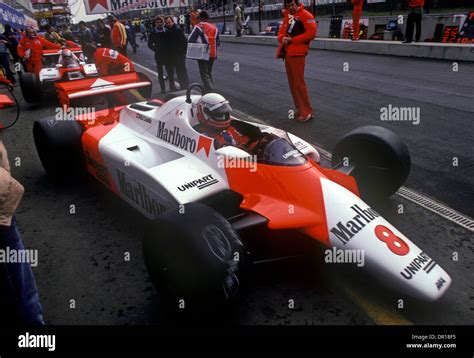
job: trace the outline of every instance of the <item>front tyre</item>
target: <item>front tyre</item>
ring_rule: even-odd
[[[396,192],[403,184],[409,175],[411,164],[410,154],[407,147],[395,133],[385,128],[377,126],[365,126],[356,129],[345,135],[337,144],[333,152],[332,159],[333,168],[343,171],[355,178],[362,198],[371,200],[375,200],[387,198]]]
[[[41,101],[42,93],[39,77],[35,73],[23,72],[19,74],[19,78],[20,86],[23,98],[24,98],[25,102],[32,104],[33,103],[37,103]]]
[[[169,313],[185,312],[196,318],[201,317],[206,314],[228,308],[238,301],[241,296],[249,260],[245,248],[236,232],[223,216],[206,205],[199,203],[192,203],[180,208],[171,209],[152,222],[150,228],[145,235],[143,245],[145,264],[152,281],[159,291],[165,311]]]

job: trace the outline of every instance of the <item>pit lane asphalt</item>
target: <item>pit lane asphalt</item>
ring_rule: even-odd
[[[407,186],[428,194],[456,209],[472,216],[473,182],[472,133],[472,115],[474,111],[472,75],[474,64],[459,63],[459,72],[451,72],[451,62],[320,51],[312,51],[308,57],[307,78],[317,115],[315,121],[301,125],[288,120],[287,114],[292,105],[287,86],[283,64],[273,59],[273,47],[223,43],[214,70],[216,89],[230,99],[234,107],[331,150],[338,137],[357,126],[368,124],[382,124],[400,134],[405,140],[412,154],[413,168]],[[49,104],[30,106],[23,103],[20,123],[2,135],[12,162],[19,157],[22,165],[13,168],[13,173],[25,186],[26,192],[18,212],[19,227],[27,248],[39,249],[39,265],[34,269],[47,321],[52,324],[160,324],[157,293],[148,278],[142,259],[141,242],[145,219],[98,186],[92,185],[58,187],[48,182],[35,151],[31,130],[34,119],[53,115],[55,107]],[[416,324],[472,324],[474,320],[474,286],[472,233],[398,197],[394,197],[377,210],[435,259],[453,278],[453,285],[440,302],[426,304],[405,298],[404,309],[397,308],[399,295],[391,293],[363,275],[353,280],[352,275],[325,264],[313,272],[304,271],[295,260],[257,266],[248,297],[240,309],[238,321],[244,324],[395,324],[397,315]],[[380,122],[380,108],[389,104],[400,106],[420,106],[421,124]],[[152,54],[145,48],[131,59],[155,71]],[[199,81],[197,65],[188,60],[188,69],[192,81]],[[396,214],[398,203],[404,204],[404,214]],[[453,156],[459,157],[459,168],[451,165]],[[296,309],[287,309],[290,298],[294,300]],[[349,62],[349,73],[342,70],[343,62]],[[454,251],[459,253],[458,261],[451,260]],[[130,252],[130,261],[123,260],[126,252]],[[69,213],[72,203],[76,209],[76,214]],[[239,73],[234,71],[236,61],[240,67]],[[75,308],[71,308],[71,299],[75,300]],[[155,94],[158,87],[154,80]]]

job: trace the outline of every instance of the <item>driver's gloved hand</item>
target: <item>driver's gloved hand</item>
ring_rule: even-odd
[[[224,130],[225,131],[221,132],[221,135],[227,145],[236,146],[237,144],[237,143],[231,134]]]

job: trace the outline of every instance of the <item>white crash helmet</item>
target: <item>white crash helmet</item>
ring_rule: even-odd
[[[222,95],[215,93],[209,93],[202,96],[199,100],[197,106],[197,117],[199,121],[203,126],[216,130],[221,130],[225,129],[229,127],[231,121],[230,114],[232,110],[228,100],[225,99]]]
[[[61,57],[63,66],[68,67],[75,67],[79,65],[72,51],[68,49],[63,49],[61,52]]]

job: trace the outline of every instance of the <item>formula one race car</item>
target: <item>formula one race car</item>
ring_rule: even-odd
[[[250,138],[251,145],[248,150],[231,146],[216,147],[216,141],[199,130],[196,107],[201,96],[192,94],[191,89],[199,85],[189,86],[185,96],[179,96],[163,102],[156,100],[128,105],[115,111],[102,111],[93,124],[81,120],[62,122],[47,118],[35,122],[33,131],[38,154],[48,175],[57,181],[85,170],[151,220],[144,239],[144,256],[147,269],[165,302],[175,307],[185,302],[186,309],[198,311],[232,302],[240,294],[251,259],[243,242],[248,231],[261,227],[272,234],[286,229],[331,248],[365,251],[365,268],[395,288],[422,300],[434,301],[441,297],[451,283],[450,277],[433,259],[382,217],[361,198],[370,196],[389,197],[403,184],[410,170],[410,158],[407,148],[393,132],[377,126],[362,127],[347,134],[337,145],[333,153],[333,169],[320,166],[319,153],[313,145],[287,132],[264,125],[232,118],[231,125]]]
[[[92,104],[104,99],[104,96],[110,93],[136,89],[139,93],[141,100],[149,99],[152,84],[149,78],[141,72],[131,72],[120,74],[100,77],[95,64],[87,63],[80,47],[71,49],[49,50],[43,50],[43,67],[38,75],[31,73],[20,73],[20,84],[23,97],[27,103],[39,103],[43,98],[58,96],[61,105],[70,106],[72,101],[78,101],[73,104],[78,106],[82,103]],[[84,101],[80,102],[82,98],[88,98]]]

